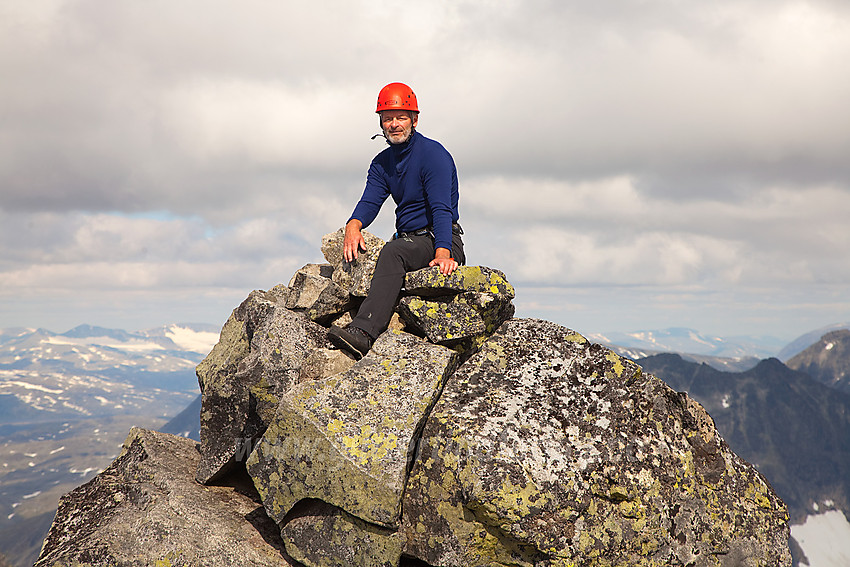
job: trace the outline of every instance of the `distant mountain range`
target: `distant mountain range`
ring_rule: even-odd
[[[761,359],[773,356],[785,345],[784,341],[771,336],[752,337],[748,336],[728,337],[720,337],[701,334],[694,329],[677,327],[660,330],[647,330],[624,333],[618,332],[587,335],[593,341],[655,352],[679,352],[725,358],[754,358]]]
[[[0,330],[0,370],[31,369],[90,371],[106,371],[112,374],[132,374],[139,371],[158,372],[178,371],[193,367],[199,355],[203,357],[217,341],[219,329],[210,325],[185,325],[173,324],[158,328],[135,332],[82,325],[63,333],[56,333],[43,329],[29,329],[17,328]]]
[[[850,329],[850,323],[841,323],[827,326],[804,334],[790,343],[786,343],[774,337],[768,336],[744,336],[722,337],[703,334],[691,328],[676,327],[659,330],[646,330],[627,333],[619,332],[587,334],[588,339],[609,347],[624,356],[634,359],[642,358],[661,353],[678,353],[686,360],[699,363],[705,363],[719,370],[732,371],[742,371],[752,368],[761,360],[773,357],[785,362],[816,342],[825,334],[831,331],[842,329]]]
[[[218,340],[218,328],[210,325],[177,324],[136,332],[82,325],[62,334],[42,329],[0,329],[0,551],[12,565],[32,565],[51,522],[60,496],[91,478],[115,458],[131,426],[160,427],[198,397],[199,390],[194,368]],[[191,428],[173,432],[192,434]]]

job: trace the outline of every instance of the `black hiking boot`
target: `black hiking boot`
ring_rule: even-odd
[[[337,347],[350,353],[358,360],[367,354],[373,344],[373,340],[366,332],[359,328],[349,325],[344,328],[336,327],[331,327],[329,334],[329,340]]]

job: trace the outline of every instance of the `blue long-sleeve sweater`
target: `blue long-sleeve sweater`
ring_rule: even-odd
[[[402,144],[392,144],[374,158],[370,166],[364,192],[350,219],[357,219],[366,227],[374,220],[387,197],[391,194],[396,204],[396,231],[401,232],[411,232],[424,228],[431,227],[435,236],[435,248],[452,249],[452,223],[458,222],[458,183],[456,167],[451,155],[441,144],[414,131],[410,139]]]

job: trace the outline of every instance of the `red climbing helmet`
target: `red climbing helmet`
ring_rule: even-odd
[[[411,88],[405,84],[401,83],[391,83],[382,88],[378,96],[376,113],[386,110],[406,110],[419,113],[416,96]]]

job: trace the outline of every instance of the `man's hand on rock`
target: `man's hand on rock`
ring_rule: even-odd
[[[429,267],[438,266],[440,271],[443,275],[449,275],[458,267],[458,263],[452,258],[450,250],[443,248],[437,248],[434,259],[429,263]]]
[[[345,225],[345,233],[343,247],[343,257],[346,262],[351,262],[358,257],[360,250],[366,252],[366,244],[361,232],[362,222],[356,219],[352,219]]]

